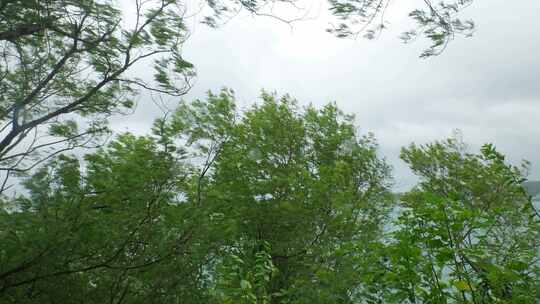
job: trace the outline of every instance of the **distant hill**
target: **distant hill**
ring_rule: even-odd
[[[523,185],[527,190],[531,196],[535,197],[539,195],[540,195],[540,181],[527,181],[523,183]]]

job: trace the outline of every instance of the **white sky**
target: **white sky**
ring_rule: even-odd
[[[299,103],[321,105],[334,100],[345,113],[355,113],[361,132],[374,132],[380,144],[381,153],[393,167],[397,189],[405,189],[415,181],[398,156],[400,148],[412,142],[422,143],[450,136],[455,128],[463,132],[465,141],[475,148],[483,143],[492,142],[515,163],[525,158],[533,162],[532,179],[540,179],[540,128],[535,125],[540,121],[540,0],[522,0],[511,4],[506,0],[476,0],[466,12],[477,23],[477,31],[471,39],[456,39],[441,56],[425,60],[417,58],[425,45],[422,40],[410,45],[403,45],[397,37],[411,25],[405,14],[415,2],[396,1],[389,16],[390,28],[377,40],[340,40],[325,32],[327,21],[322,10],[319,18],[294,24],[293,28],[269,18],[241,16],[232,20],[223,28],[216,30],[192,22],[192,35],[185,46],[185,58],[196,65],[198,76],[195,86],[185,99],[203,98],[207,90],[217,91],[224,86],[234,89],[241,104],[245,106],[255,102],[262,88],[282,94],[288,93],[298,99]],[[148,132],[153,119],[161,115],[159,110],[151,101],[141,99],[136,114],[112,122],[117,131]]]

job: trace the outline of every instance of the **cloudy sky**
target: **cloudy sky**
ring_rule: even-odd
[[[393,167],[397,189],[404,189],[411,185],[411,174],[398,158],[399,148],[412,142],[423,143],[450,136],[454,129],[460,129],[473,150],[486,141],[493,143],[515,163],[525,158],[533,163],[530,179],[540,179],[540,128],[535,124],[540,123],[540,1],[532,0],[510,1],[504,0],[477,0],[466,12],[477,24],[475,35],[468,39],[457,38],[441,56],[425,60],[417,58],[426,45],[421,40],[410,45],[403,45],[397,37],[410,26],[406,13],[416,1],[402,1],[392,7],[388,18],[390,29],[375,41],[337,39],[324,31],[328,23],[323,12],[313,14],[319,18],[296,23],[291,27],[272,19],[242,15],[232,20],[224,28],[213,30],[192,21],[192,34],[185,47],[185,58],[196,65],[198,76],[194,87],[186,99],[202,98],[206,91],[228,87],[234,89],[241,105],[246,106],[256,101],[261,89],[290,94],[298,99],[299,103],[321,105],[334,100],[346,113],[355,113],[361,132],[374,132],[380,143],[381,152]],[[129,118],[113,122],[116,129],[143,133],[147,131],[153,119],[161,115],[159,109],[151,102],[140,100],[137,112]]]

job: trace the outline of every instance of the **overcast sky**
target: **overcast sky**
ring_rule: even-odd
[[[256,101],[261,89],[290,94],[298,99],[299,103],[320,105],[333,101],[347,113],[355,113],[361,132],[374,132],[381,146],[381,153],[393,167],[397,189],[404,189],[411,185],[411,174],[398,158],[399,148],[412,142],[423,143],[451,136],[453,129],[460,129],[473,150],[483,143],[491,142],[515,164],[525,158],[533,163],[530,179],[540,179],[540,99],[540,1],[477,0],[466,12],[477,24],[475,35],[468,39],[457,38],[441,56],[425,60],[417,58],[425,45],[422,41],[409,45],[402,44],[397,36],[410,25],[405,13],[413,3],[394,5],[388,19],[390,28],[377,40],[340,40],[324,32],[328,22],[323,13],[317,19],[294,24],[292,28],[269,18],[242,16],[234,19],[221,29],[213,30],[193,22],[191,36],[185,47],[185,58],[195,64],[198,75],[195,86],[185,99],[202,98],[207,90],[217,91],[224,86],[234,89],[241,105],[246,106]],[[153,119],[161,115],[156,105],[141,98],[137,112],[129,118],[113,122],[115,129],[143,133],[148,131]]]

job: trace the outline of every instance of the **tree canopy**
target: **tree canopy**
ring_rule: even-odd
[[[380,154],[375,136],[358,128],[352,115],[345,114],[333,103],[321,107],[301,106],[292,96],[263,92],[259,100],[241,111],[230,88],[191,102],[179,101],[176,110],[155,121],[147,135],[115,134],[105,143],[110,115],[127,112],[135,106],[132,98],[142,90],[179,98],[190,90],[195,68],[181,53],[190,32],[187,23],[195,7],[200,21],[215,28],[242,11],[288,23],[296,21],[279,15],[280,7],[303,11],[300,1],[223,1],[136,0],[122,10],[123,2],[110,0],[0,0],[0,170],[3,174],[0,184],[0,303],[82,303],[349,304],[521,304],[537,302],[540,297],[540,214],[525,186],[528,162],[515,167],[490,143],[473,153],[457,137],[422,145],[412,144],[402,149],[401,158],[420,180],[411,190],[399,196],[392,193],[391,168]],[[403,32],[405,42],[421,35],[432,43],[420,57],[438,56],[456,35],[471,35],[474,23],[460,19],[460,13],[472,0],[432,2],[425,0],[409,14],[417,28]],[[330,0],[324,3],[335,20],[326,30],[340,38],[363,36],[373,38],[386,27],[385,11],[391,7],[391,0]],[[151,63],[155,69],[152,80],[130,73],[138,65]],[[6,196],[12,175],[19,176],[21,190]],[[81,155],[71,150],[92,147]]]
[[[230,89],[200,100],[181,103],[173,114],[155,122],[151,136],[122,135],[82,160],[67,154],[50,161],[24,182],[27,193],[1,202],[0,232],[0,298],[3,303],[403,303],[532,303],[540,296],[538,248],[540,218],[523,185],[524,171],[507,163],[492,145],[485,145],[479,153],[469,153],[457,138],[421,146],[413,145],[403,149],[402,158],[421,179],[416,187],[396,200],[391,191],[390,167],[379,157],[374,135],[359,133],[353,117],[342,113],[333,103],[320,108],[299,106],[293,98],[263,92],[260,102],[240,112]]]

